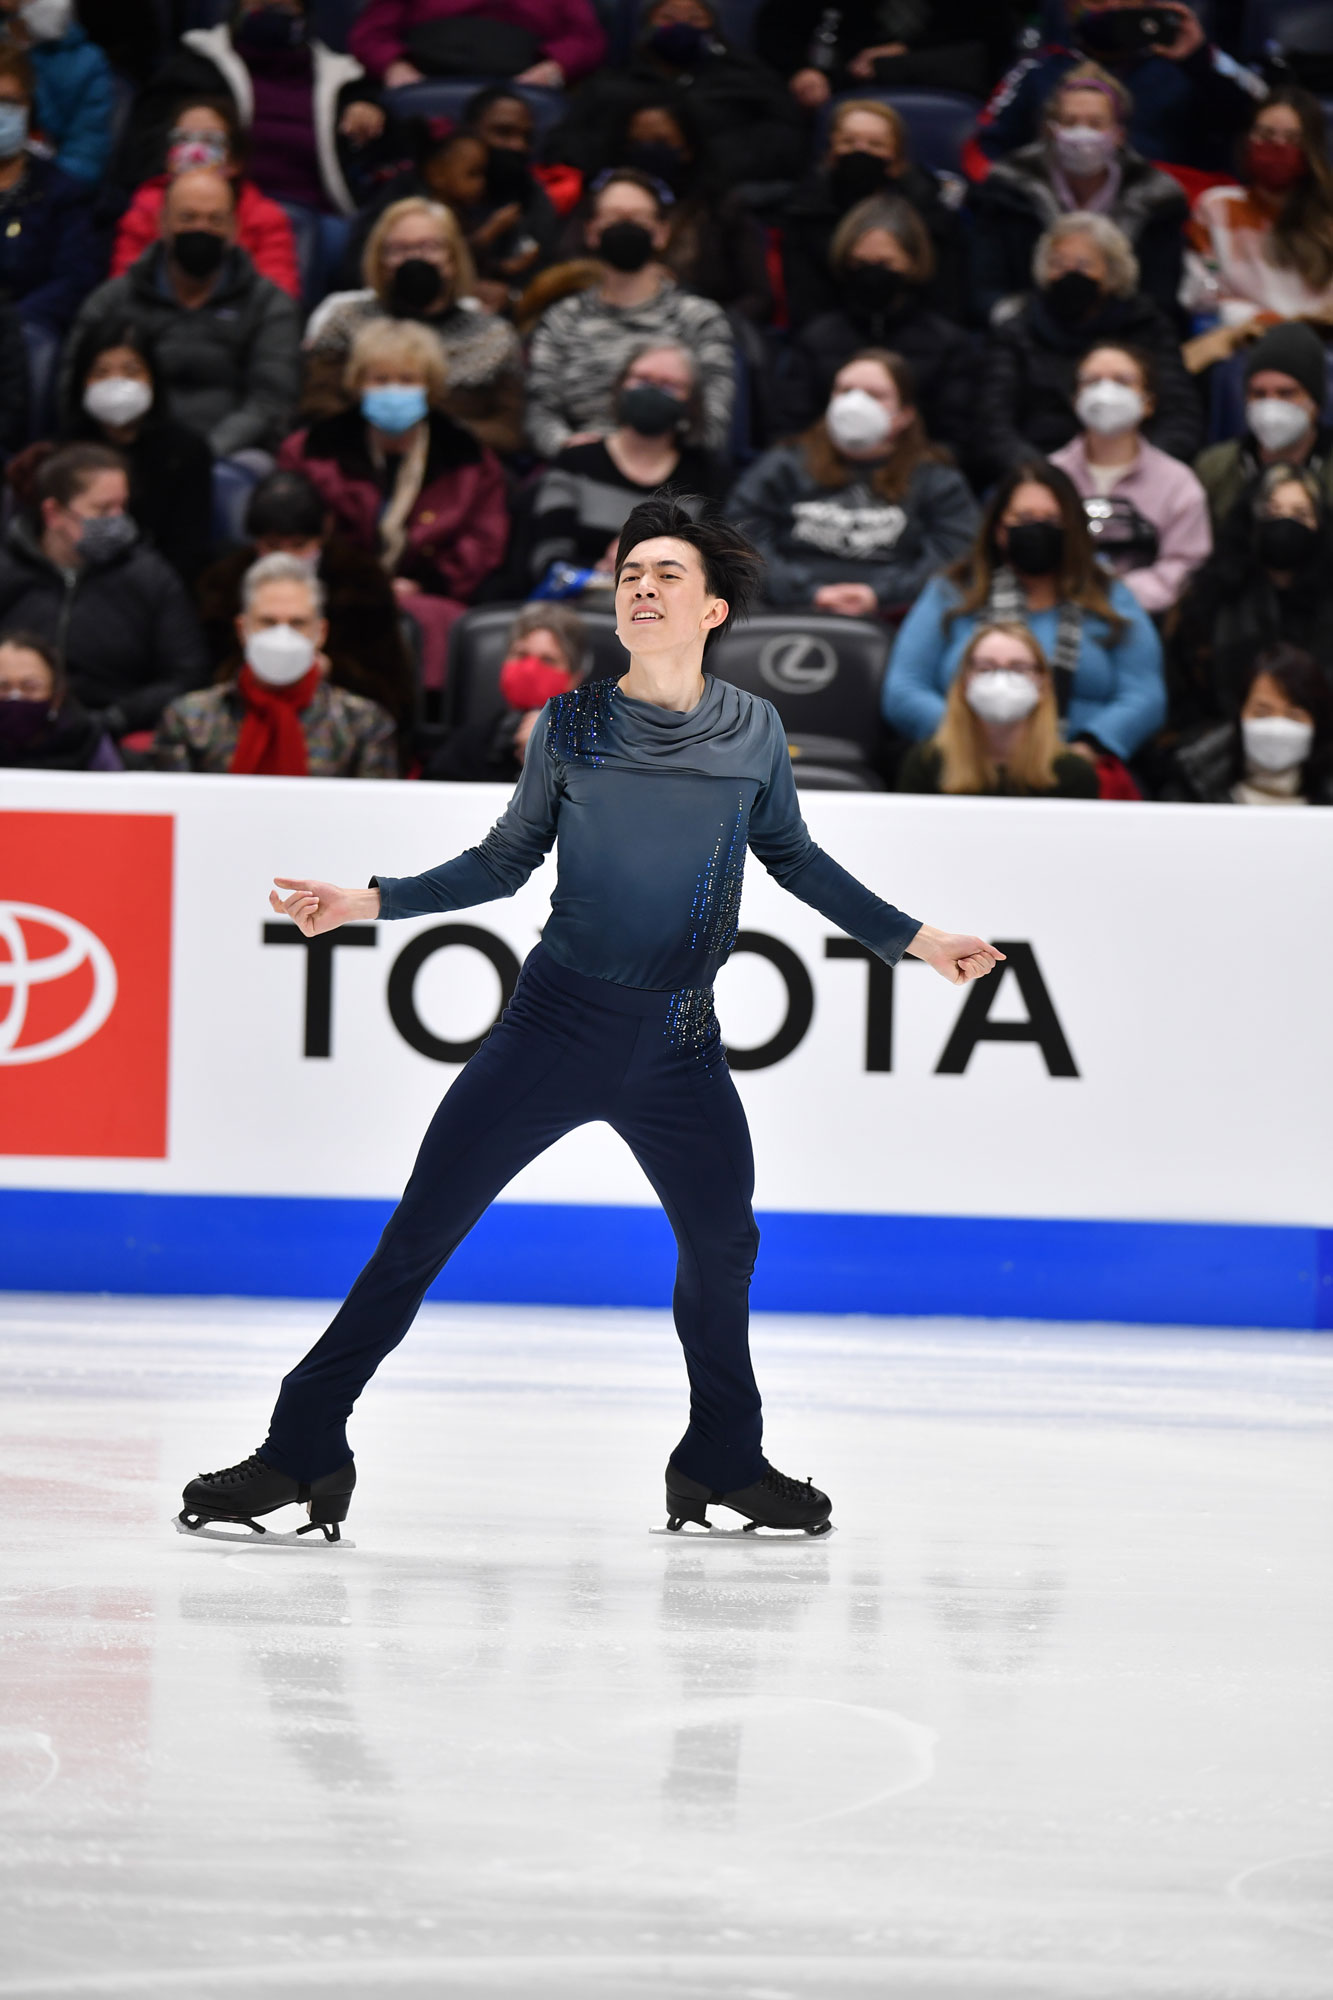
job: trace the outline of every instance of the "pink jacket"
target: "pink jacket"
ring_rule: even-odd
[[[485,16],[527,28],[541,43],[544,57],[560,65],[567,84],[572,84],[605,61],[607,40],[590,0],[486,0]],[[414,25],[477,12],[475,0],[369,0],[353,25],[348,38],[348,51],[378,79],[392,62],[405,59],[405,36]]]
[[[302,286],[292,225],[285,211],[249,180],[240,180],[236,185],[237,243],[246,251],[258,272],[292,297],[301,299]],[[117,226],[109,276],[117,277],[158,241],[168,176],[163,174],[141,184]]]
[[[1141,439],[1137,459],[1128,473],[1111,488],[1112,495],[1125,497],[1157,530],[1159,547],[1157,559],[1151,566],[1126,572],[1121,579],[1147,613],[1158,613],[1175,605],[1191,575],[1212,552],[1212,532],[1206,495],[1200,481],[1187,465]],[[1083,435],[1050,455],[1051,462],[1063,469],[1084,499],[1098,494],[1089,469]]]

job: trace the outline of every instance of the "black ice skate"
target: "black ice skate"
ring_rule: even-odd
[[[179,1533],[238,1543],[295,1544],[320,1530],[324,1542],[351,1548],[356,1544],[342,1541],[338,1524],[347,1518],[356,1477],[352,1462],[310,1483],[300,1482],[266,1464],[256,1453],[242,1463],[194,1478],[183,1490],[183,1510],[173,1521]],[[256,1518],[290,1504],[305,1505],[310,1515],[309,1525],[287,1532],[264,1528]],[[212,1523],[233,1523],[249,1532],[236,1533]]]
[[[808,1480],[802,1484],[769,1466],[756,1483],[723,1494],[689,1478],[669,1463],[666,1472],[666,1501],[668,1516],[666,1533],[682,1533],[690,1523],[713,1535],[820,1536],[831,1532],[831,1501]],[[724,1506],[747,1519],[742,1529],[715,1529],[706,1518],[708,1506]]]

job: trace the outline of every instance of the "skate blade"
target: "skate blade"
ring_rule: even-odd
[[[329,1542],[320,1531],[280,1531],[272,1529],[257,1531],[241,1522],[232,1523],[216,1522],[192,1528],[173,1514],[171,1523],[179,1534],[195,1540],[208,1539],[228,1544],[234,1547],[295,1547],[305,1549],[354,1549],[357,1543],[343,1536],[337,1542]]]
[[[812,1532],[802,1528],[782,1529],[754,1525],[734,1528],[706,1526],[688,1522],[674,1530],[662,1525],[650,1526],[649,1534],[680,1542],[692,1539],[733,1539],[749,1544],[780,1542],[787,1544],[804,1542],[817,1543],[825,1541],[835,1530],[832,1523]]]

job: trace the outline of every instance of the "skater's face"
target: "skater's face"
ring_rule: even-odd
[[[728,617],[727,602],[708,591],[700,556],[691,544],[669,537],[659,537],[635,545],[622,565],[616,588],[617,635],[630,653],[669,652],[698,644]]]

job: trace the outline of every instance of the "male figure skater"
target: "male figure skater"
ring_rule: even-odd
[[[987,974],[1003,955],[980,938],[932,929],[883,902],[815,846],[801,816],[782,723],[771,704],[703,671],[706,649],[751,602],[762,565],[749,541],[721,519],[694,520],[667,494],[635,507],[618,541],[616,627],[631,663],[620,681],[591,681],[547,703],[531,733],[521,777],[506,811],[479,846],[415,878],[375,878],[364,891],[281,877],[270,901],[312,937],[349,921],[457,911],[514,893],[558,841],[558,878],[549,921],[498,1026],[453,1082],[425,1135],[411,1179],[373,1254],[322,1338],[284,1379],[265,1443],[244,1463],[190,1481],[179,1523],[194,1530],[213,1520],[247,1522],[297,1500],[331,1541],[347,1514],[356,1477],[344,1425],[359,1394],[381,1361],[404,1338],[435,1275],[508,1181],[568,1129],[602,1118],[623,1136],[662,1201],[679,1245],[673,1308],[690,1380],[690,1421],[666,1468],[668,1526],[707,1522],[709,1504],[724,1504],[753,1526],[820,1533],[829,1527],[830,1499],[768,1466],[761,1447],[761,1405],[748,1350],[748,1291],[757,1249],[750,1136],[713,1015],[712,982],[735,942],[747,845],[783,885],[892,964],[909,950],[956,984]]]

